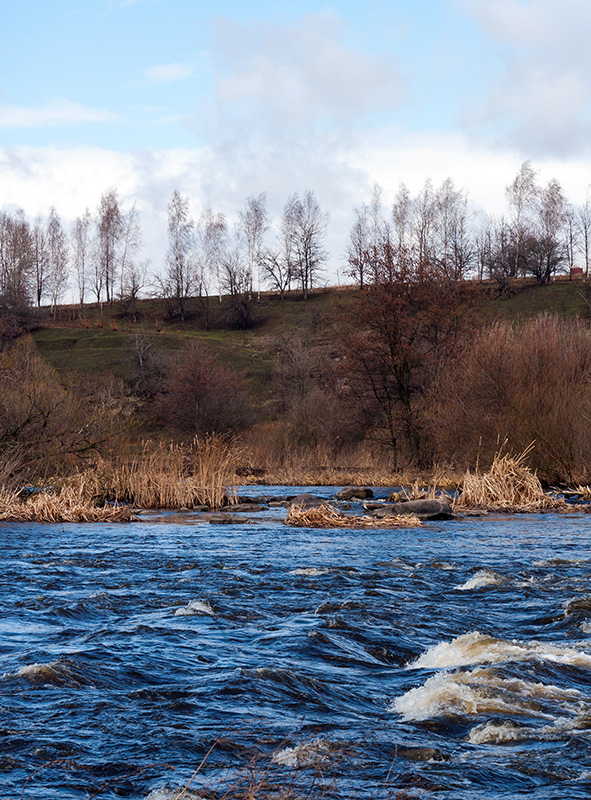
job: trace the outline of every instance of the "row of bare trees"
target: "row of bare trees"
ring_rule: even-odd
[[[470,212],[467,192],[457,188],[449,177],[436,189],[429,180],[414,198],[402,183],[389,210],[384,204],[382,187],[376,185],[369,203],[357,207],[347,249],[348,272],[361,287],[376,280],[376,268],[385,247],[395,254],[396,260],[409,259],[416,263],[426,265],[448,279],[459,280],[468,277],[494,279],[502,284],[518,276],[532,276],[540,283],[548,283],[556,273],[569,271],[578,266],[588,278],[591,261],[591,186],[582,205],[569,203],[559,182],[552,178],[544,187],[538,184],[536,172],[529,162],[525,162],[514,179],[506,188],[507,211],[505,216],[491,217],[483,212]]]
[[[17,310],[32,304],[39,306],[49,304],[53,314],[69,287],[75,290],[81,306],[91,298],[100,303],[137,295],[144,281],[147,264],[137,262],[142,239],[138,212],[135,204],[127,211],[123,211],[116,190],[110,190],[102,196],[96,213],[92,215],[89,210],[74,220],[69,230],[64,226],[55,208],[51,209],[46,220],[39,217],[31,224],[20,210],[13,214],[0,211],[0,295],[4,307]]]
[[[187,299],[193,295],[205,301],[213,291],[221,298],[223,294],[236,298],[251,298],[265,286],[283,296],[294,285],[300,286],[305,299],[316,283],[327,258],[324,242],[328,215],[322,211],[313,192],[307,190],[301,198],[296,192],[288,198],[279,221],[272,227],[267,210],[265,194],[248,197],[236,220],[232,224],[223,213],[214,213],[208,206],[196,220],[191,216],[188,199],[175,190],[168,205],[168,224],[169,246],[164,274],[157,279],[160,294],[177,304],[179,315],[184,318]]]
[[[111,303],[118,300],[130,308],[142,290],[167,299],[178,314],[184,319],[188,297],[196,297],[205,300],[212,294],[251,298],[265,286],[282,294],[297,284],[306,297],[317,281],[327,257],[324,242],[328,215],[321,210],[313,191],[290,195],[279,221],[272,227],[267,210],[265,194],[249,197],[234,223],[221,213],[206,207],[196,220],[191,216],[188,198],[174,190],[168,206],[168,252],[162,269],[149,274],[149,262],[140,260],[142,233],[137,205],[124,209],[116,191],[112,189],[103,194],[95,212],[87,210],[68,227],[63,224],[55,208],[51,209],[47,219],[37,218],[32,224],[22,211],[0,213],[0,296],[5,307],[22,308],[31,305],[50,305],[53,313],[69,289],[81,306],[90,301]]]
[[[289,196],[279,219],[271,221],[264,194],[248,197],[234,221],[206,206],[197,217],[192,216],[188,198],[175,190],[168,204],[168,251],[165,263],[150,270],[150,262],[141,260],[142,233],[137,205],[124,208],[115,188],[103,193],[94,212],[87,210],[70,225],[65,225],[53,207],[47,217],[29,221],[23,212],[0,211],[0,297],[5,308],[48,304],[54,312],[68,291],[81,303],[123,301],[129,308],[141,292],[165,297],[178,315],[185,317],[187,297],[199,297],[205,303],[211,294],[251,299],[265,287],[282,295],[296,285],[305,298],[317,283],[328,258],[325,243],[327,217],[313,191]],[[545,284],[557,273],[579,268],[588,277],[591,259],[591,193],[580,206],[569,203],[559,182],[553,179],[541,187],[531,163],[525,162],[506,190],[507,214],[496,218],[470,211],[467,193],[448,178],[437,188],[428,180],[415,197],[401,184],[389,209],[383,201],[383,190],[376,185],[369,203],[357,206],[346,252],[349,276],[362,286],[375,280],[376,265],[387,247],[398,262],[406,257],[425,265],[451,280],[492,278],[502,284],[518,276],[530,275]]]

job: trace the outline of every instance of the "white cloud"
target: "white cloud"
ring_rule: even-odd
[[[186,79],[193,75],[194,69],[192,65],[177,63],[172,63],[165,65],[161,65],[149,67],[143,71],[148,80],[155,83],[164,83],[173,82]]]
[[[491,80],[482,103],[471,101],[473,109],[466,118],[473,127],[484,127],[502,143],[518,147],[529,156],[573,154],[588,151],[591,146],[591,85],[588,79],[591,68],[591,50],[588,45],[588,34],[591,29],[591,4],[585,0],[455,0],[462,6],[468,9],[487,36],[493,40],[502,68]]]
[[[223,121],[238,122],[246,119],[250,127],[280,136],[292,133],[295,137],[304,129],[348,124],[368,114],[390,112],[400,104],[404,97],[404,83],[397,61],[390,55],[370,54],[347,43],[346,36],[348,32],[342,19],[333,12],[308,14],[292,25],[264,23],[241,26],[225,21],[218,22],[214,53],[217,60],[216,99]]]
[[[28,107],[4,105],[0,106],[0,127],[18,127],[23,128],[32,127],[64,126],[79,123],[113,121],[120,119],[118,115],[103,109],[92,108],[61,98],[56,98],[44,107]]]

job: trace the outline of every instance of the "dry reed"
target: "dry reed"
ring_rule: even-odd
[[[285,524],[295,527],[324,528],[351,528],[355,529],[376,528],[396,528],[417,527],[422,524],[416,515],[391,515],[378,518],[368,516],[348,515],[336,510],[328,504],[322,504],[321,506],[307,509],[295,506],[290,507],[285,519]]]
[[[235,472],[238,453],[231,443],[218,436],[212,436],[202,440],[195,438],[190,444],[171,444],[146,442],[139,457],[112,467],[104,463],[95,471],[96,491],[118,501],[128,502],[140,508],[194,508],[198,506],[217,508],[237,501],[237,490],[235,484]]]
[[[573,510],[565,501],[551,496],[545,493],[537,476],[526,464],[527,458],[533,448],[531,443],[522,453],[516,456],[499,452],[495,454],[491,467],[486,473],[468,471],[465,475],[461,494],[455,504],[455,511],[464,508],[477,508],[495,511],[527,513],[544,510],[563,511]]]
[[[89,498],[75,488],[63,486],[58,492],[40,491],[24,499],[17,490],[0,489],[0,521],[43,522],[127,522],[137,520],[131,507],[116,505],[98,506]]]

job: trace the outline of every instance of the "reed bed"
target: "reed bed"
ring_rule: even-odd
[[[285,524],[295,527],[324,528],[352,528],[357,529],[376,528],[399,528],[418,527],[423,523],[414,515],[389,515],[378,519],[370,516],[348,515],[338,511],[328,504],[323,504],[319,507],[306,509],[296,506],[290,507],[285,519]]]
[[[97,506],[92,500],[74,488],[64,486],[58,492],[40,491],[26,498],[16,490],[0,489],[0,521],[35,522],[130,522],[138,519],[130,507],[117,505]]]
[[[173,509],[202,507],[217,508],[237,502],[237,492],[235,471],[239,453],[232,444],[221,437],[212,436],[202,440],[197,438],[187,444],[144,443],[140,456],[114,466],[107,464],[101,464],[89,478],[96,482],[95,491],[119,502],[127,502],[141,508],[166,508]]]
[[[553,497],[545,493],[537,476],[527,465],[526,461],[534,445],[530,445],[520,455],[503,454],[499,452],[495,455],[490,469],[484,473],[467,471],[464,477],[462,492],[454,505],[454,510],[459,511],[463,508],[476,508],[494,511],[525,513],[531,513],[543,510],[568,511],[573,509],[563,500]]]

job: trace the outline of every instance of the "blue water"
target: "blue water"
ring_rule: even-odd
[[[466,518],[405,530],[315,530],[286,528],[282,508],[251,515],[252,525],[213,526],[193,515],[160,515],[127,525],[2,524],[0,591],[0,798],[55,798],[176,798],[214,742],[215,746],[184,798],[240,797],[245,784],[262,782],[256,798],[285,796],[287,786],[295,797],[381,798],[390,797],[483,798],[587,798],[591,792],[591,517],[584,514]]]

